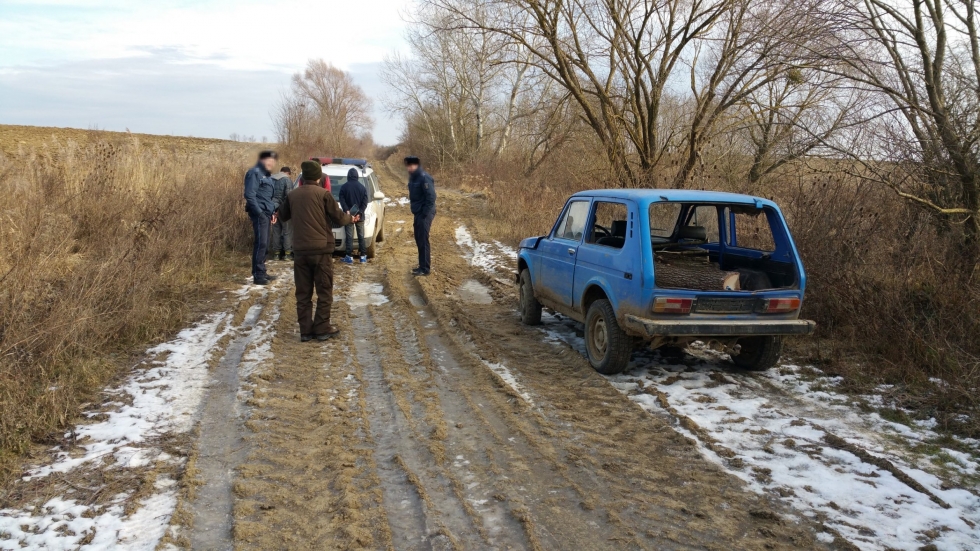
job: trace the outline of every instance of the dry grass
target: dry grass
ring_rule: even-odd
[[[961,227],[939,223],[928,214],[905,203],[885,188],[855,182],[842,167],[827,163],[819,166],[799,164],[788,167],[763,185],[751,186],[722,169],[700,176],[695,187],[750,193],[775,199],[782,206],[808,271],[808,288],[804,316],[819,322],[817,338],[797,339],[791,352],[845,377],[847,388],[859,394],[883,384],[895,385],[888,395],[896,407],[893,417],[900,421],[934,417],[942,429],[958,434],[980,437],[980,301],[980,266],[975,258],[963,252]],[[494,222],[489,227],[495,238],[515,246],[522,237],[547,233],[568,196],[583,189],[617,187],[605,177],[595,156],[577,154],[555,161],[530,178],[513,172],[511,164],[463,166],[440,174],[439,182],[486,195]]]
[[[191,305],[200,292],[218,286],[231,266],[229,252],[247,249],[249,240],[241,196],[241,177],[254,155],[249,146],[217,141],[161,137],[145,140],[133,135],[0,126],[0,190],[7,199],[0,212],[0,412],[0,478],[9,472],[31,441],[54,439],[92,392],[104,386],[134,350],[179,328],[189,316]],[[42,135],[55,136],[39,144]]]
[[[138,139],[143,146],[173,153],[190,154],[214,151],[223,147],[233,150],[243,150],[251,147],[247,144],[243,144],[219,139],[123,133],[97,130],[88,130],[69,128],[27,126],[12,125],[0,125],[0,153],[9,157],[15,157],[29,153],[33,150],[42,150],[48,148],[57,148],[70,141],[83,148],[101,142],[110,142],[117,143],[133,138]]]

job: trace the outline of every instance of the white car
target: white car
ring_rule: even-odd
[[[324,175],[329,179],[331,194],[339,201],[339,195],[341,187],[347,180],[348,171],[352,168],[356,168],[360,175],[359,181],[365,186],[369,199],[368,205],[363,217],[364,225],[366,251],[362,251],[370,258],[374,258],[376,253],[376,244],[384,241],[385,195],[381,190],[377,176],[367,161],[362,159],[330,158],[319,157],[311,159],[321,163]],[[337,253],[341,253],[346,250],[345,231],[343,227],[333,229]],[[355,252],[357,247],[357,236],[355,230],[354,237],[354,246]]]

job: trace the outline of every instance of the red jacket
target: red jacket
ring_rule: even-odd
[[[325,176],[324,175],[323,180],[322,187],[329,192],[332,191],[329,177]],[[297,187],[300,186],[305,185],[304,181],[301,176],[297,181]]]

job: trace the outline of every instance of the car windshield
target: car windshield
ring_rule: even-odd
[[[347,179],[346,175],[344,176],[329,176],[330,182],[331,192],[335,199],[339,200],[339,196],[340,190],[343,184],[346,183]],[[370,178],[362,175],[359,180],[365,187],[368,192],[369,198],[372,195]]]

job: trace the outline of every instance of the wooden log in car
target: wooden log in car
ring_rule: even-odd
[[[655,280],[657,287],[711,291],[740,291],[739,272],[723,271],[715,265],[693,262],[674,262],[672,263],[656,263],[655,268]]]

